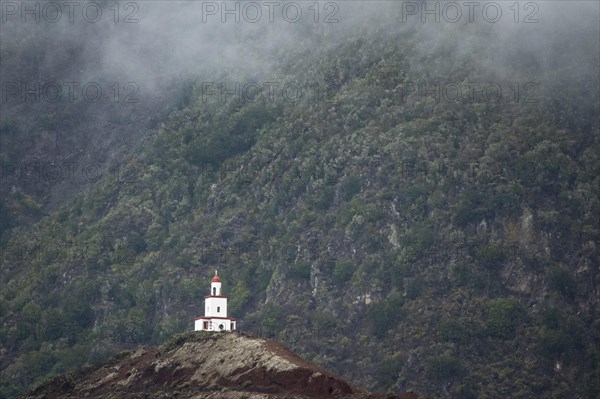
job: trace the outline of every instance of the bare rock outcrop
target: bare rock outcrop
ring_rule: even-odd
[[[89,398],[109,398],[130,399],[153,398],[182,398],[189,399],[212,398],[356,398],[379,397],[353,386],[332,374],[306,361],[276,342],[236,333],[193,332],[182,335],[159,347],[143,347],[134,351],[121,353],[105,364],[76,371],[53,379],[35,389],[27,395],[26,399]],[[396,398],[417,399],[416,393],[401,394]]]

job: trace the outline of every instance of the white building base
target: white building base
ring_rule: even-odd
[[[199,317],[195,319],[195,331],[236,331],[236,323],[235,319],[231,318],[207,317]]]

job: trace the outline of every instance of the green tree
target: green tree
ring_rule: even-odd
[[[521,313],[521,309],[517,301],[512,298],[499,298],[488,301],[488,315],[486,325],[486,330],[488,335],[493,338],[502,339],[510,339],[514,338],[519,321],[519,317]]]
[[[347,282],[351,279],[354,273],[354,268],[355,270],[354,264],[351,260],[345,259],[341,259],[336,262],[335,267],[333,273],[333,280],[338,284],[342,285]]]

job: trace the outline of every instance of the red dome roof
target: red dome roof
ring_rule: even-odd
[[[215,282],[219,282],[220,284],[221,280],[220,279],[216,274],[212,279],[213,284]]]

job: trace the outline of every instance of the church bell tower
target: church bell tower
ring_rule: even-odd
[[[205,315],[202,317],[197,317],[195,320],[195,331],[236,331],[236,322],[234,318],[227,317],[227,297],[222,294],[222,284],[217,272],[215,270],[215,274],[211,281],[210,295],[205,296]]]

